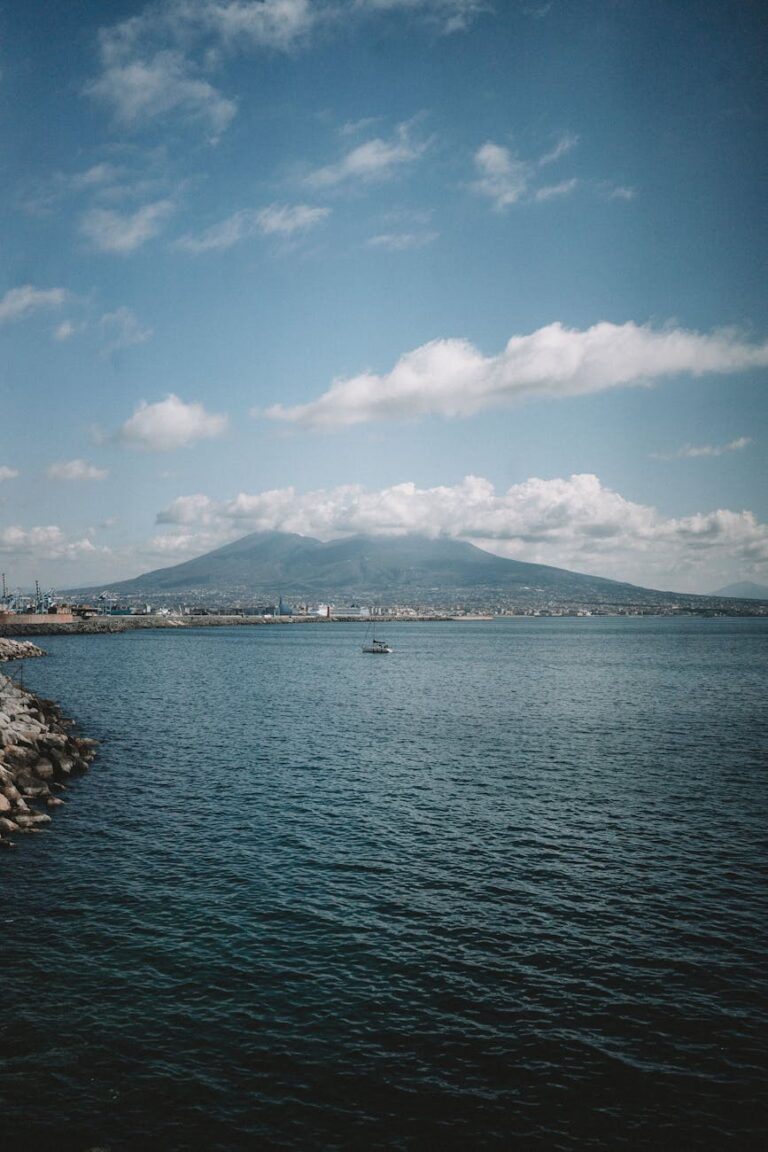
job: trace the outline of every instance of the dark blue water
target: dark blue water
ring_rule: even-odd
[[[164,631],[42,640],[50,657],[26,665],[26,683],[60,702],[103,747],[90,773],[74,785],[48,833],[24,838],[0,859],[0,1139],[6,1148],[63,1150],[440,1149],[750,1149],[763,1147],[767,1132],[766,1067],[768,620],[586,619],[392,626],[390,657],[363,656],[360,626],[331,625]]]

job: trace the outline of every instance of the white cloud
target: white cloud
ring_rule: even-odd
[[[495,210],[501,212],[520,201],[530,199],[541,202],[570,194],[579,184],[578,178],[570,178],[554,184],[535,187],[538,176],[538,169],[556,162],[575,148],[579,139],[571,134],[561,138],[553,150],[545,154],[535,163],[519,158],[508,148],[489,141],[482,145],[475,154],[474,160],[477,178],[471,186],[473,190],[491,200]]]
[[[330,209],[302,204],[292,206],[290,205],[273,204],[259,211],[256,217],[258,225],[262,232],[267,235],[291,236],[295,233],[310,229],[326,218],[330,213]]]
[[[18,471],[6,465],[0,465],[0,482],[5,481],[16,478],[20,475]]]
[[[349,151],[337,162],[317,169],[307,177],[307,183],[314,187],[328,188],[348,183],[360,182],[367,183],[391,179],[402,167],[420,159],[431,142],[412,138],[412,123],[401,123],[389,139],[378,137],[365,141]]]
[[[575,190],[579,183],[576,178],[571,178],[554,185],[546,185],[537,189],[534,194],[534,199],[539,202],[561,197],[568,195]]]
[[[166,118],[170,114],[177,113],[204,124],[213,140],[218,138],[236,114],[236,104],[221,93],[206,79],[196,74],[193,64],[181,53],[173,49],[160,50],[144,58],[125,56],[111,45],[104,50],[106,62],[101,76],[86,87],[86,93],[109,105],[122,127],[135,128],[150,120]]]
[[[539,166],[545,166],[556,162],[575,148],[579,142],[579,138],[575,134],[567,133],[560,138],[552,150],[540,157],[538,162]]]
[[[474,159],[478,177],[472,186],[475,191],[491,200],[496,210],[501,211],[523,198],[528,189],[532,168],[528,162],[518,159],[507,148],[488,141],[477,150]]]
[[[174,247],[195,254],[225,250],[258,234],[286,237],[307,231],[316,226],[330,215],[330,209],[302,204],[295,205],[274,204],[258,210],[243,209],[207,229],[198,235],[187,234],[176,241]]]
[[[619,199],[629,201],[635,198],[636,194],[636,190],[634,188],[627,186],[615,186],[609,189],[608,194],[609,199]]]
[[[435,231],[425,232],[389,232],[372,236],[368,241],[368,246],[382,248],[392,251],[403,251],[420,248],[428,245],[436,240],[439,234]]]
[[[212,78],[231,55],[264,51],[292,52],[310,43],[317,29],[339,29],[376,12],[412,13],[437,23],[445,33],[463,30],[481,13],[492,9],[487,0],[157,0],[129,18],[101,28],[99,35],[100,74],[85,86],[86,93],[110,109],[119,125],[136,130],[151,122],[173,117],[202,126],[214,143],[236,115],[237,103],[217,87]]]
[[[618,387],[649,383],[661,377],[740,371],[768,365],[768,343],[749,344],[731,330],[706,334],[675,328],[655,329],[630,322],[618,325],[603,321],[584,331],[567,329],[558,321],[528,335],[513,336],[499,355],[486,357],[466,339],[436,340],[403,355],[391,371],[381,376],[370,372],[334,382],[328,391],[314,401],[288,408],[279,404],[251,414],[310,427],[343,427],[374,420],[412,418],[429,414],[467,417],[484,409],[500,407],[520,399],[584,395]]]
[[[521,203],[543,203],[568,196],[579,188],[589,189],[593,194],[610,199],[632,200],[636,191],[629,187],[570,176],[555,183],[541,184],[543,171],[571,153],[579,145],[579,137],[570,133],[562,136],[555,146],[535,160],[521,158],[509,148],[491,141],[484,143],[474,154],[475,179],[469,186],[475,192],[491,201],[495,211],[502,213],[513,205]]]
[[[226,250],[253,236],[255,229],[255,214],[249,210],[241,210],[208,228],[198,235],[186,234],[174,242],[175,248],[195,254]]]
[[[126,306],[120,306],[113,312],[103,315],[99,322],[99,329],[106,342],[106,351],[111,352],[120,350],[146,341],[151,337],[153,332],[152,328],[141,324],[132,310]]]
[[[30,558],[35,561],[54,559],[76,560],[84,555],[109,552],[108,548],[94,545],[90,539],[68,540],[61,528],[56,525],[36,526],[29,528],[13,525],[0,530],[0,553],[7,554],[15,558]]]
[[[214,501],[202,494],[177,498],[156,518],[169,532],[153,542],[167,551],[194,555],[251,531],[278,530],[301,533],[327,540],[357,534],[388,536],[411,534],[464,539],[499,555],[658,586],[712,587],[712,572],[768,572],[768,526],[757,521],[752,513],[720,510],[677,518],[666,517],[650,506],[638,504],[603,486],[596,476],[587,474],[547,480],[534,477],[499,493],[487,479],[468,475],[461,484],[422,489],[409,482],[374,491],[356,485],[299,493],[290,488],[239,495],[228,501]]]
[[[72,174],[61,178],[68,188],[74,191],[91,190],[115,183],[122,175],[122,171],[111,164],[102,162],[94,165],[84,171]]]
[[[39,289],[31,285],[25,285],[6,292],[0,300],[0,324],[17,322],[40,310],[59,307],[68,299],[68,293],[63,288]]]
[[[186,403],[173,393],[162,401],[152,404],[142,401],[133,414],[122,426],[118,435],[120,440],[154,451],[170,451],[187,446],[201,439],[217,437],[223,433],[227,426],[227,417],[222,414],[208,413],[200,403]]]
[[[123,214],[111,209],[94,208],[85,213],[81,222],[81,232],[99,251],[116,253],[122,255],[129,254],[137,249],[160,232],[165,222],[174,211],[174,204],[168,200],[162,200],[144,206],[133,213]]]
[[[724,445],[704,445],[696,446],[688,444],[674,452],[666,454],[655,453],[654,458],[667,460],[709,457],[718,457],[728,453],[740,451],[752,444],[753,440],[749,437],[739,437]]]
[[[51,464],[47,470],[48,476],[53,479],[78,481],[85,480],[100,480],[106,478],[109,474],[106,469],[100,469],[82,459],[74,459],[69,461]]]
[[[448,34],[466,30],[479,15],[492,11],[494,6],[486,0],[354,0],[355,6],[361,11],[410,12],[423,15],[428,19],[440,25],[442,32]]]
[[[229,51],[242,51],[246,48],[268,48],[287,51],[306,38],[325,15],[323,5],[309,0],[262,0],[258,3],[251,0],[198,0],[198,3],[187,3],[182,10],[189,14],[190,20],[216,36]]]
[[[73,337],[76,332],[76,327],[71,321],[67,320],[59,324],[54,331],[54,339],[59,342],[65,342]]]

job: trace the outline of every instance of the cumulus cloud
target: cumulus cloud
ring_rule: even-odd
[[[99,321],[99,330],[106,343],[105,351],[112,352],[124,349],[145,342],[151,337],[153,332],[152,328],[141,324],[132,309],[126,306],[120,306],[113,312],[103,315]]]
[[[81,232],[98,251],[123,255],[130,254],[159,233],[166,221],[174,211],[174,204],[168,200],[161,200],[144,206],[133,213],[121,213],[113,209],[93,208],[85,213],[81,221]]]
[[[22,320],[40,310],[59,307],[68,299],[68,293],[63,288],[39,289],[29,284],[7,291],[0,301],[0,324],[11,323]]]
[[[5,481],[16,478],[20,475],[18,471],[6,465],[0,465],[0,482]]]
[[[150,405],[142,401],[133,414],[122,426],[118,434],[119,440],[153,451],[170,451],[187,446],[201,439],[212,438],[222,435],[227,426],[227,415],[210,413],[199,403],[186,403],[173,393],[163,400]]]
[[[391,179],[402,167],[419,160],[429,146],[430,141],[414,139],[412,123],[401,123],[390,138],[375,137],[356,146],[335,163],[317,169],[307,177],[307,183],[316,188],[328,188],[356,182],[369,183]]]
[[[48,476],[53,479],[78,481],[85,480],[101,480],[108,476],[108,470],[99,468],[80,458],[52,464],[47,469]]]
[[[330,209],[302,204],[295,205],[273,204],[258,210],[243,209],[213,225],[198,235],[188,234],[178,239],[174,247],[195,254],[226,250],[257,234],[286,237],[305,232],[315,227],[330,215]]]
[[[60,559],[76,559],[89,554],[110,552],[108,548],[96,546],[88,537],[77,540],[69,540],[58,525],[34,526],[27,529],[18,525],[13,525],[0,530],[0,553],[8,554],[15,558],[31,558],[35,560]]]
[[[739,437],[724,445],[704,445],[696,446],[688,444],[671,453],[654,453],[654,458],[667,460],[699,458],[704,457],[718,457],[729,453],[741,451],[753,443],[751,437]]]
[[[250,531],[280,530],[305,534],[327,540],[352,535],[395,536],[414,534],[467,540],[496,554],[659,586],[672,578],[692,584],[699,573],[703,587],[711,587],[711,571],[731,565],[757,573],[768,569],[768,526],[757,521],[752,512],[720,510],[677,518],[665,517],[654,508],[629,501],[590,474],[551,479],[532,478],[500,492],[485,478],[469,475],[459,485],[420,488],[409,481],[376,491],[353,485],[300,493],[291,487],[252,494],[241,493],[229,501],[215,501],[203,494],[179,497],[157,515],[157,522],[167,529],[165,550],[193,555]]]
[[[465,417],[521,399],[583,395],[618,387],[650,383],[661,377],[742,371],[768,365],[768,343],[750,345],[730,329],[708,334],[688,330],[601,322],[581,332],[554,322],[528,335],[513,336],[500,354],[486,357],[466,339],[435,340],[403,355],[391,371],[381,376],[370,372],[336,382],[316,400],[290,407],[277,404],[251,415],[317,428],[343,427],[374,420],[405,419],[434,414]]]

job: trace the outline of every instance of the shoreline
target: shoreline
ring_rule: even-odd
[[[51,812],[65,804],[61,796],[69,779],[85,772],[95,755],[97,741],[73,735],[70,730],[75,722],[65,717],[57,704],[41,697],[17,684],[0,670],[0,847],[14,847],[12,836],[40,831],[51,823]],[[0,662],[41,657],[46,654],[33,644],[0,638]]]
[[[336,623],[379,624],[401,623],[494,621],[495,616],[476,613],[471,615],[453,616],[449,614],[437,615],[356,617],[340,614],[329,617],[297,616],[280,617],[208,615],[177,617],[157,616],[94,617],[74,622],[57,622],[54,616],[41,615],[40,622],[15,623],[7,619],[0,624],[0,638],[49,635],[112,634],[141,629],[184,629],[200,627],[260,626],[318,626]]]

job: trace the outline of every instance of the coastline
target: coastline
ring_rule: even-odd
[[[51,822],[51,812],[65,803],[61,796],[69,779],[84,772],[95,755],[96,741],[71,734],[72,721],[64,717],[58,705],[27,690],[0,671],[0,847],[13,847],[12,836],[40,831]],[[0,638],[0,662],[44,656],[44,652],[31,643]]]
[[[10,619],[5,619],[0,625],[0,638],[48,635],[113,634],[140,629],[151,629],[244,626],[320,626],[335,623],[350,623],[367,624],[374,618],[339,615],[328,617],[295,615],[271,617],[210,614],[180,617],[155,615],[142,615],[115,617],[97,616],[74,622],[57,622],[54,615],[41,615],[38,622],[15,623]],[[494,616],[477,614],[457,616],[445,615],[385,616],[375,617],[376,624],[440,622],[494,620]]]

